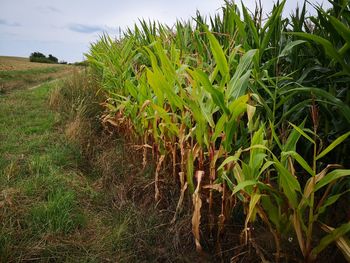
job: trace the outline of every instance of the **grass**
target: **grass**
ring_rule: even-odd
[[[54,73],[60,70],[59,68],[55,67],[49,67],[45,68],[37,68],[25,70],[19,70],[13,71],[15,70],[5,71],[0,71],[0,77],[2,82],[4,83],[8,81],[15,80],[13,79],[26,81],[30,84],[33,80],[32,76],[33,77],[41,74]]]
[[[59,188],[47,195],[47,200],[41,202],[33,206],[30,210],[30,215],[28,221],[32,226],[35,231],[41,233],[51,232],[56,233],[68,233],[79,227],[81,227],[84,225],[85,219],[84,215],[80,213],[73,213],[78,210],[76,197],[74,191],[70,191],[63,188],[64,189]]]
[[[32,87],[45,81],[49,81],[66,76],[72,73],[76,67],[71,66],[67,65],[58,65],[38,63],[29,62],[29,60],[25,58],[7,57],[0,57],[0,92],[6,92],[13,89],[19,89]]]
[[[146,194],[148,189],[144,187],[153,179],[146,180],[139,174],[144,172],[135,169],[130,160],[130,156],[125,154],[120,140],[108,141],[109,147],[99,141],[101,136],[92,135],[95,131],[91,126],[70,124],[80,118],[80,124],[88,121],[82,117],[92,115],[88,109],[81,112],[83,102],[78,103],[84,92],[91,97],[91,91],[83,90],[79,92],[73,89],[80,83],[79,89],[89,82],[77,76],[65,82],[65,87],[60,83],[46,83],[33,90],[27,89],[15,90],[0,96],[0,243],[0,262],[19,262],[24,261],[47,262],[138,262],[166,261],[169,257],[175,262],[186,262],[191,256],[183,255],[189,251],[178,253],[173,247],[173,235],[164,235],[170,221],[169,213],[161,213],[153,206],[152,197]],[[50,109],[49,102],[59,94],[64,97],[59,97],[60,109],[71,112],[57,112]],[[79,129],[72,133],[79,135],[70,139],[66,130]],[[57,90],[56,84],[64,87]],[[189,229],[185,236],[189,236]]]
[[[49,89],[53,88],[48,84],[44,84],[39,88],[31,91],[25,90],[16,91],[0,98],[0,136],[2,141],[0,147],[1,215],[4,219],[0,227],[2,248],[0,259],[5,262],[11,260],[16,256],[23,259],[21,254],[25,251],[29,251],[31,246],[40,243],[44,236],[56,233],[63,235],[73,233],[83,226],[86,218],[83,209],[78,206],[78,192],[84,195],[84,190],[71,186],[72,182],[78,179],[76,173],[68,173],[60,166],[65,162],[65,166],[76,167],[79,160],[79,153],[63,142],[64,139],[55,126],[57,120],[55,114],[47,108],[46,103]]]
[[[53,67],[63,67],[63,65],[56,64],[54,65],[46,65],[48,64],[30,62],[28,58],[20,57],[4,56],[0,56],[0,71],[17,70],[24,70],[38,68],[47,68],[48,66]]]

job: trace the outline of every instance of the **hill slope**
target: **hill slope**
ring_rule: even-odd
[[[15,89],[20,89],[26,87],[32,87],[37,85],[43,82],[52,80],[66,76],[72,73],[76,67],[69,65],[54,64],[50,64],[30,62],[28,58],[3,56],[0,56],[0,93]]]

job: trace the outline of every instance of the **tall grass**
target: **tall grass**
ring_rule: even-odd
[[[346,157],[342,154],[350,149],[348,143],[350,117],[348,79],[349,56],[348,22],[349,3],[333,2],[333,7],[329,11],[316,6],[317,16],[307,17],[305,5],[288,18],[282,17],[285,0],[274,6],[267,19],[262,20],[262,8],[258,7],[252,15],[243,4],[240,9],[233,3],[226,2],[221,14],[207,19],[198,12],[191,22],[177,22],[173,28],[158,23],[142,21],[132,29],[127,30],[122,38],[116,40],[105,34],[98,42],[92,44],[88,57],[94,76],[98,79],[109,98],[104,104],[106,111],[102,121],[143,147],[145,167],[150,151],[156,164],[154,192],[157,203],[163,196],[159,188],[161,166],[166,162],[172,165],[169,177],[163,179],[178,181],[181,192],[178,204],[180,210],[186,191],[192,195],[193,205],[192,229],[197,250],[202,251],[201,221],[203,216],[208,216],[210,236],[216,233],[217,246],[220,251],[220,239],[237,203],[241,203],[245,213],[245,221],[242,231],[243,243],[251,243],[252,227],[258,221],[262,222],[273,235],[275,243],[275,262],[280,261],[283,255],[281,241],[285,237],[295,235],[302,256],[310,263],[334,240],[348,258],[350,247],[343,236],[350,230],[350,224],[344,221],[335,223],[325,220],[324,213],[341,213],[330,208],[347,193],[346,186],[350,173]],[[321,238],[315,232],[325,229]]]

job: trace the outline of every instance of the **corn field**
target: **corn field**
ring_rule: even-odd
[[[177,23],[172,27],[155,22],[142,20],[118,39],[105,35],[92,45],[87,57],[93,74],[108,97],[102,121],[140,147],[143,153],[143,166],[155,162],[154,197],[156,203],[162,198],[159,181],[176,181],[179,188],[178,204],[173,223],[182,212],[184,199],[191,198],[192,230],[195,247],[199,252],[206,249],[202,241],[207,235],[214,236],[218,258],[220,254],[220,239],[226,230],[226,224],[239,209],[244,215],[244,224],[241,230],[241,243],[246,244],[252,243],[253,227],[257,224],[262,225],[273,235],[274,249],[272,260],[285,263],[283,243],[288,237],[299,250],[301,259],[312,263],[330,245],[336,245],[343,254],[345,259],[350,260],[350,247],[347,235],[350,230],[348,207],[341,211],[335,209],[339,201],[349,205],[350,145],[350,3],[345,0],[334,0],[330,9],[326,10],[319,6],[313,6],[316,15],[309,15],[305,4],[286,18],[282,17],[285,1],[277,3],[266,17],[259,5],[252,13],[245,6],[227,2],[218,15],[204,18],[198,11],[191,21]],[[333,214],[342,214],[339,220],[333,220]]]

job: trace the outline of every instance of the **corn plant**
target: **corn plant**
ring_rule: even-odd
[[[220,248],[220,237],[225,234],[225,223],[230,219],[234,200],[242,203],[246,215],[242,233],[243,243],[250,243],[251,227],[259,217],[274,237],[276,246],[275,261],[280,261],[283,247],[281,237],[288,235],[294,230],[303,257],[311,262],[332,242],[342,242],[342,251],[347,251],[348,247],[343,236],[349,231],[349,223],[338,226],[330,226],[321,221],[323,213],[348,191],[339,192],[340,181],[350,175],[350,171],[333,164],[326,165],[331,151],[339,153],[347,147],[349,116],[348,91],[346,97],[335,94],[340,83],[346,88],[346,81],[340,76],[348,76],[348,21],[344,10],[348,10],[348,5],[336,2],[329,12],[317,7],[318,17],[306,17],[306,8],[298,9],[290,20],[281,16],[286,0],[276,4],[266,20],[262,21],[262,11],[259,6],[252,15],[242,3],[241,14],[236,4],[227,2],[222,9],[222,14],[207,19],[198,12],[192,21],[182,22],[178,21],[173,28],[156,22],[140,20],[138,24],[128,29],[120,39],[113,39],[105,34],[97,43],[92,45],[88,57],[93,73],[109,99],[102,104],[107,108],[101,120],[107,125],[111,125],[130,142],[134,143],[143,153],[142,166],[147,166],[150,150],[155,166],[154,195],[157,203],[161,201],[160,177],[165,176],[164,181],[172,180],[178,183],[180,195],[172,222],[176,221],[187,193],[192,199],[192,228],[196,249],[202,250],[201,240],[206,232],[201,233],[202,212],[207,210],[210,236],[216,228],[216,242]],[[324,47],[327,57],[319,68],[310,65],[323,55],[320,45]],[[316,226],[327,232],[317,245],[314,234]],[[323,76],[327,76],[327,81],[315,77],[315,73],[327,68]],[[337,138],[326,142],[325,136],[330,130]],[[169,163],[171,176],[167,176],[168,172],[162,173],[162,167]],[[319,115],[335,118],[332,123]],[[328,36],[323,29],[333,29]],[[213,196],[217,194],[221,197],[220,201]],[[201,200],[206,196],[208,204]],[[298,127],[292,123],[301,123]]]

